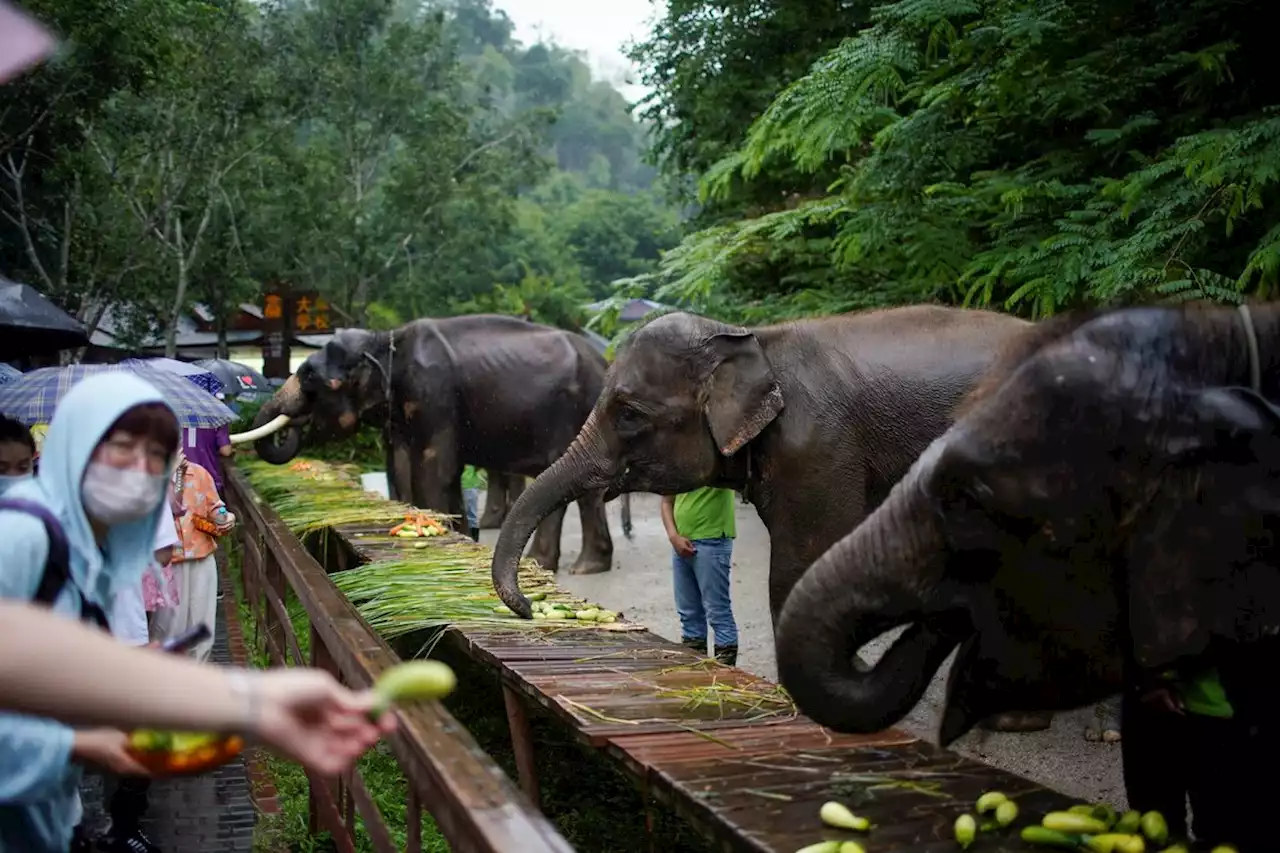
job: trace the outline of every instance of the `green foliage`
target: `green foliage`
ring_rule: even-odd
[[[1269,296],[1277,286],[1279,224],[1276,203],[1280,124],[1276,98],[1251,82],[1267,71],[1270,47],[1258,20],[1262,3],[1068,2],[1064,0],[903,0],[870,4],[868,24],[823,55],[758,113],[741,143],[701,169],[700,194],[708,204],[729,204],[753,188],[790,180],[787,202],[690,235],[645,282],[659,298],[741,319],[762,320],[882,305],[935,301],[1002,308],[1037,317],[1072,307],[1190,299],[1237,301],[1245,294]],[[704,113],[715,108],[711,91],[680,91]],[[794,175],[823,177],[822,191]]]
[[[539,311],[572,326],[583,302],[605,292],[613,278],[655,268],[660,251],[678,241],[676,214],[655,199],[653,168],[641,162],[645,131],[613,86],[593,78],[584,58],[553,44],[520,45],[512,39],[513,24],[487,0],[272,0],[266,3],[154,0],[121,5],[110,0],[39,0],[32,9],[69,39],[63,56],[10,85],[0,124],[0,255],[6,275],[29,281],[92,325],[110,307],[127,341],[158,332],[173,336],[178,319],[198,301],[213,311],[217,329],[274,283],[320,292],[335,307],[337,324],[386,328],[419,316],[458,313],[484,303],[515,312],[514,292],[538,293]]]

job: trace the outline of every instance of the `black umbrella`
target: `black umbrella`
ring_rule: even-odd
[[[88,345],[89,339],[82,324],[52,303],[32,287],[0,278],[0,360],[35,355],[49,354],[60,350]]]
[[[197,366],[215,375],[223,385],[223,390],[228,398],[256,399],[258,395],[271,395],[273,391],[265,377],[257,371],[241,363],[224,359],[205,359],[194,362]]]

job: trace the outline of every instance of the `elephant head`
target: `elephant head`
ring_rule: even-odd
[[[1186,341],[1187,330],[1150,329],[1172,320],[1166,312],[1135,312],[1094,321],[1031,354],[925,452],[877,511],[814,563],[791,592],[779,621],[776,640],[779,678],[807,716],[836,730],[869,733],[899,720],[902,711],[876,700],[881,685],[903,673],[853,667],[850,653],[889,628],[908,623],[957,625],[964,636],[949,678],[940,739],[945,746],[989,714],[1017,710],[1063,710],[1094,702],[1183,660],[1212,656],[1220,643],[1246,643],[1280,632],[1279,524],[1273,521],[1280,497],[1280,418],[1259,396],[1215,387],[1233,373],[1222,352],[1197,360],[1177,351],[1177,373],[1168,346],[1152,347],[1150,333]],[[921,695],[941,661],[916,681]],[[1222,349],[1222,335],[1209,335],[1212,346]]]
[[[341,330],[319,351],[311,355],[259,411],[250,431],[230,436],[232,443],[253,442],[260,457],[274,464],[284,464],[296,457],[302,446],[301,426],[308,423],[316,437],[335,438],[352,434],[363,416],[386,403],[387,379],[383,372],[379,342],[386,337],[363,330]]]
[[[637,328],[620,347],[594,408],[570,448],[529,486],[509,512],[495,549],[493,579],[498,594],[511,609],[527,618],[531,615],[529,601],[520,593],[516,579],[518,561],[531,534],[547,515],[592,490],[604,489],[606,501],[631,490],[673,494],[724,481],[726,461],[776,419],[783,406],[782,392],[761,343],[751,331],[682,312],[663,315]]]

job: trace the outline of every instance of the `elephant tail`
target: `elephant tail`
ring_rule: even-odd
[[[621,522],[623,535],[628,541],[633,540],[633,528],[631,510],[631,503],[630,492],[622,494]]]

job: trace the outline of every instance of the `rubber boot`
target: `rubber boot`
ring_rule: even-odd
[[[478,543],[479,541],[480,529],[477,527],[472,527],[468,530],[473,541]]]
[[[700,655],[706,656],[708,644],[706,638],[694,638],[682,637],[680,643],[685,646],[691,649]]]
[[[738,650],[738,645],[733,645],[719,646],[715,648],[715,657],[718,662],[731,667],[736,665]]]

